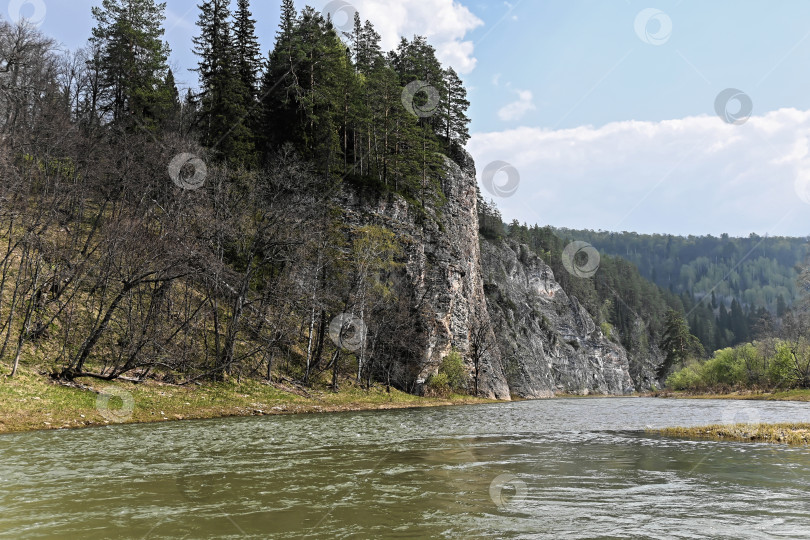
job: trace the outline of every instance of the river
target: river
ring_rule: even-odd
[[[644,433],[644,428],[742,421],[810,421],[810,403],[606,398],[602,399],[564,399],[456,407],[293,416],[276,416],[113,426],[95,429],[37,432],[0,436],[0,538],[583,538],[606,537],[670,538],[797,538],[810,536],[810,448],[776,445],[670,439]]]

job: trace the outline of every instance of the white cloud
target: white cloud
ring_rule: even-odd
[[[515,90],[518,96],[517,100],[501,108],[498,112],[499,118],[504,121],[512,121],[522,119],[526,113],[536,109],[536,107],[533,102],[533,95],[531,91],[525,90]]]
[[[464,40],[467,33],[482,25],[482,21],[457,0],[349,0],[350,4],[359,12],[362,19],[371,21],[382,38],[383,49],[387,51],[396,48],[402,36],[411,39],[415,35],[424,35],[437,51],[437,56],[442,63],[451,66],[461,74],[471,73],[477,64],[472,41]]]
[[[752,118],[744,125],[728,125],[715,116],[701,116],[657,122],[623,121],[596,128],[588,126],[556,131],[525,127],[498,132],[474,134],[468,146],[480,171],[493,160],[510,162],[521,173],[521,185],[515,197],[496,200],[506,218],[534,223],[579,228],[684,234],[756,233],[810,235],[810,206],[801,199],[808,198],[810,171],[810,111],[783,109]]]

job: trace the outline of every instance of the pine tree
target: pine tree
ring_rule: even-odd
[[[262,144],[265,155],[267,155],[286,141],[295,141],[300,139],[300,126],[304,123],[297,105],[297,98],[301,93],[298,65],[303,60],[302,54],[298,47],[296,38],[298,22],[298,15],[292,0],[283,0],[279,28],[276,34],[275,48],[270,52],[265,73],[262,82],[262,120],[261,124]]]
[[[355,12],[354,21],[354,27],[351,37],[353,52],[353,59],[357,72],[362,74],[367,75],[372,71],[377,61],[383,57],[380,43],[381,37],[374,28],[373,24],[369,21],[362,23],[359,13]]]
[[[305,8],[299,17],[293,21],[294,8],[283,5],[282,19],[275,49],[271,54],[268,70],[264,84],[264,128],[270,148],[287,141],[293,142],[306,158],[314,162],[325,177],[329,178],[336,164],[342,162],[340,129],[343,124],[346,80],[352,69],[345,45],[341,42],[331,24],[312,8]]]
[[[263,66],[261,51],[255,29],[256,22],[252,17],[250,9],[250,0],[237,0],[237,6],[234,23],[235,51],[237,65],[241,82],[251,99],[251,106],[257,97],[259,76]]]
[[[701,347],[698,339],[690,333],[689,327],[683,316],[680,312],[673,310],[669,310],[667,314],[664,331],[660,346],[665,355],[665,360],[658,369],[657,375],[659,380],[663,380],[675,364],[679,363],[683,364],[687,358],[694,354],[700,352]]]
[[[425,83],[440,96],[446,95],[446,90],[444,86],[444,73],[435,53],[435,48],[430,45],[423,36],[415,36],[411,42],[403,38],[392,56],[392,65],[399,75],[401,85],[405,87],[416,80]],[[420,123],[430,125],[436,135],[443,136],[442,115],[437,113],[420,119]],[[419,92],[414,96],[416,106],[422,109],[426,108],[430,97],[424,92]]]
[[[159,123],[163,130],[168,131],[176,131],[180,126],[180,118],[181,106],[178,87],[177,88],[173,72],[170,68],[165,79],[160,86],[160,98],[158,102],[154,104],[154,117]]]
[[[113,122],[123,124],[134,122],[149,129],[154,128],[156,119],[152,116],[155,110],[161,110],[167,103],[162,87],[168,72],[167,60],[170,52],[168,45],[161,40],[164,33],[165,3],[156,4],[154,0],[103,0],[101,6],[92,8],[92,14],[98,24],[92,29],[91,45],[99,53],[92,61],[96,70],[100,73],[103,92],[98,105],[102,112],[110,117]]]
[[[787,306],[783,295],[779,293],[777,300],[777,304],[776,311],[777,317],[783,317],[787,311]]]
[[[201,81],[200,111],[201,133],[202,143],[211,148],[220,156],[235,164],[251,164],[254,158],[252,136],[246,125],[247,111],[244,98],[246,91],[239,76],[239,68],[231,38],[230,12],[227,0],[207,0],[199,6],[201,11],[197,24],[202,34],[194,38],[195,52],[199,58],[197,71]]]
[[[464,147],[470,138],[468,126],[470,121],[466,114],[470,104],[467,98],[467,91],[454,69],[452,67],[445,70],[444,75],[444,82],[445,92],[442,107],[442,120],[444,124],[444,132],[443,137],[449,146],[453,141],[460,146]]]

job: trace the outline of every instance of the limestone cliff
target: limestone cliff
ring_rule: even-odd
[[[421,357],[412,384],[406,386],[418,392],[429,376],[436,373],[442,360],[454,349],[468,357],[470,326],[475,317],[490,327],[483,286],[478,235],[477,194],[474,169],[468,161],[464,169],[449,159],[445,159],[445,173],[440,180],[445,200],[440,206],[417,209],[397,195],[377,200],[373,203],[360,199],[356,193],[344,193],[341,205],[348,223],[359,225],[371,223],[384,226],[395,233],[404,248],[404,272],[400,277],[400,293],[412,298],[413,312],[422,316],[418,323],[422,329]],[[484,395],[500,399],[510,399],[510,392],[496,351],[483,364],[479,390]]]
[[[634,391],[625,350],[618,344],[607,339],[575,297],[569,297],[555,280],[551,268],[526,246],[509,241],[484,242],[482,246],[482,262],[489,315],[494,327],[504,373],[512,394],[525,398],[550,397],[556,393],[590,394],[625,394]]]
[[[480,394],[501,399],[550,397],[558,392],[620,394],[632,391],[627,358],[623,348],[605,338],[576,298],[568,297],[554,278],[550,268],[526,248],[514,244],[481,242],[478,233],[477,192],[474,166],[469,156],[461,155],[455,162],[446,158],[441,183],[444,203],[419,210],[397,195],[367,201],[354,192],[344,191],[339,202],[349,225],[375,224],[384,226],[395,233],[405,250],[399,290],[411,299],[414,323],[420,327],[419,358],[404,385],[417,393],[451,350],[457,350],[470,362],[470,331],[474,320],[492,329],[489,337],[496,344],[483,363],[479,388]]]

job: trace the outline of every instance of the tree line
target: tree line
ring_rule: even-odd
[[[426,330],[413,323],[421,304],[399,282],[402,278],[400,241],[384,226],[348,222],[334,196],[345,188],[384,197],[403,197],[416,206],[441,200],[439,152],[455,155],[467,139],[466,92],[454,70],[442,67],[425,38],[403,39],[395,51],[383,53],[374,26],[355,17],[353,32],[338,33],[328,18],[309,7],[298,13],[291,0],[284,0],[274,48],[262,57],[248,0],[238,0],[234,11],[225,0],[207,0],[200,3],[194,49],[198,56],[199,90],[180,95],[167,63],[170,51],[164,37],[165,4],[149,0],[104,0],[91,11],[95,23],[86,47],[65,53],[30,24],[0,21],[0,360],[14,373],[22,361],[43,365],[57,378],[143,379],[154,376],[178,383],[233,377],[283,377],[307,385],[328,376],[334,388],[348,374],[368,387],[378,381],[412,391]]]
[[[618,256],[635,264],[643,276],[663,289],[679,296],[691,330],[708,352],[748,342],[769,333],[787,313],[801,295],[797,281],[802,266],[808,254],[807,238],[764,237],[754,234],[744,238],[733,238],[726,234],[719,236],[697,236],[649,235],[626,232],[617,233],[559,229],[557,233],[590,242],[602,253]]]

